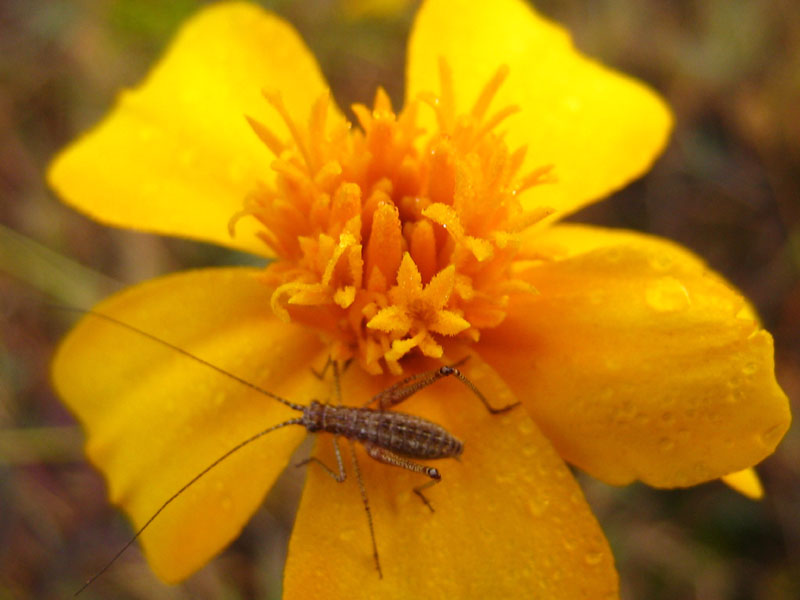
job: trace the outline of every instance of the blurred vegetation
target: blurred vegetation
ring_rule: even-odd
[[[119,287],[182,268],[243,260],[238,256],[205,245],[105,228],[62,206],[45,186],[42,174],[54,153],[105,114],[120,89],[140,81],[180,22],[204,3],[195,0],[4,0],[0,5],[0,598],[64,598],[109,558],[131,533],[123,517],[107,504],[102,478],[83,461],[80,432],[48,386],[48,362],[70,319],[47,308],[49,300],[87,306]],[[569,27],[583,51],[650,83],[669,99],[678,121],[669,149],[650,174],[609,199],[573,217],[577,220],[646,231],[673,239],[695,250],[749,296],[775,337],[778,379],[791,398],[800,397],[800,7],[795,0],[540,0],[538,9]],[[625,599],[784,600],[800,598],[800,435],[792,428],[775,455],[759,466],[768,496],[753,503],[715,482],[688,490],[660,491],[637,485],[617,489],[581,477],[588,497],[614,548]],[[403,90],[404,47],[416,3],[397,1],[276,0],[262,3],[291,20],[315,52],[341,106],[370,99],[380,82],[399,105]],[[279,598],[280,576],[299,481],[290,472],[232,548],[180,587],[158,584],[135,549],[84,594],[86,598]]]

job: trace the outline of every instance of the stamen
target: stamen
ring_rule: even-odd
[[[245,117],[250,126],[259,138],[270,150],[274,154],[277,159],[281,154],[287,147],[273,132],[260,122],[246,115]]]
[[[516,192],[521,192],[534,186],[546,183],[555,183],[557,180],[553,173],[554,165],[550,164],[539,167],[533,170],[529,173],[520,181],[516,187]]]
[[[313,106],[309,123],[309,132],[310,150],[313,155],[313,165],[316,167],[323,163],[322,153],[324,152],[323,145],[326,135],[325,129],[330,97],[329,91],[326,91],[318,97]]]
[[[302,155],[311,174],[313,167],[311,158],[304,137],[287,110],[283,102],[282,96],[279,91],[265,89],[261,92],[266,99],[275,109],[280,115],[287,126],[298,149]]]
[[[273,176],[252,193],[228,223],[231,236],[241,218],[254,217],[263,227],[256,233],[278,257],[264,272],[264,281],[273,288],[271,308],[282,319],[299,321],[320,330],[331,345],[331,353],[341,360],[356,357],[368,373],[402,372],[402,359],[411,354],[440,358],[451,341],[462,344],[479,340],[482,330],[502,323],[513,295],[536,293],[525,280],[525,264],[535,252],[523,244],[521,232],[554,212],[546,207],[523,208],[518,196],[530,187],[553,180],[550,166],[540,167],[518,178],[525,160],[525,148],[509,148],[498,128],[520,108],[511,104],[490,111],[510,70],[502,64],[481,90],[470,111],[458,115],[452,69],[443,57],[439,61],[440,95],[422,94],[397,115],[385,90],[377,88],[372,106],[353,105],[357,128],[332,115],[328,91],[316,99],[305,124],[293,120],[279,93],[267,91],[263,94],[285,123],[292,137],[284,141],[263,123],[248,117],[252,130],[276,157],[271,164]],[[433,107],[436,124],[431,132],[420,129],[415,116],[420,101]]]
[[[454,127],[456,108],[454,86],[451,68],[444,57],[439,57],[438,63],[440,79],[441,93],[437,107],[437,116],[440,122],[440,129],[445,133],[452,133]]]
[[[509,105],[495,113],[492,117],[488,119],[478,131],[477,139],[481,139],[484,135],[498,127],[504,120],[521,111],[520,107],[516,105]]]
[[[510,70],[507,64],[503,64],[497,70],[493,76],[483,89],[471,111],[472,116],[479,120],[483,119],[487,110],[499,89],[509,74]]]

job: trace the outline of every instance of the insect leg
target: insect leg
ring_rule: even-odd
[[[380,408],[384,410],[402,402],[418,391],[447,376],[454,376],[472,391],[484,405],[491,414],[503,413],[517,406],[521,402],[515,402],[499,408],[493,407],[479,389],[456,367],[468,359],[464,358],[453,365],[447,365],[409,377],[385,389],[374,396],[366,405],[377,402]]]
[[[368,406],[376,402],[380,408],[384,410],[402,402],[416,392],[434,382],[444,375],[438,374],[442,367],[412,375],[386,388],[372,397],[364,406]],[[459,366],[468,360],[468,356],[455,363],[451,366],[454,368]]]
[[[329,475],[340,484],[346,480],[346,472],[344,469],[343,462],[338,444],[338,436],[333,436],[333,442],[338,470],[338,474],[319,459],[315,457],[306,458],[295,465],[297,468],[312,463],[316,463]]]
[[[417,487],[413,490],[422,500],[425,505],[434,513],[434,509],[428,499],[422,494],[422,490],[426,489],[437,483],[441,480],[441,475],[437,469],[411,461],[391,451],[376,445],[377,444],[366,442],[364,446],[367,453],[370,457],[384,464],[401,467],[413,472],[420,473],[428,476],[433,480]]]
[[[330,355],[326,362],[320,370],[318,371],[312,367],[310,369],[312,373],[317,379],[322,380],[324,379],[328,369],[333,365],[337,363]],[[343,368],[343,372],[347,370],[352,362],[352,358],[344,362]]]
[[[420,497],[424,504],[433,512],[436,512],[427,497],[421,492],[439,483],[442,479],[433,479],[417,487],[413,488],[413,492]]]
[[[374,529],[373,519],[363,478],[357,458],[353,441],[348,439],[353,465],[366,514],[372,544],[373,556],[379,577],[383,578]],[[347,479],[338,443],[338,436],[334,436],[333,441],[336,458],[339,471],[338,475],[331,469],[316,457],[307,458],[296,466],[301,466],[313,462],[318,464],[335,480],[340,483]],[[339,366],[337,362],[329,358],[321,372],[311,371],[322,380],[329,366],[333,369],[335,395],[338,405],[342,404]],[[349,364],[349,360],[345,365],[345,370]]]
[[[338,443],[338,436],[334,435],[333,440],[334,449],[338,468],[338,474],[316,457],[310,457],[296,464],[297,468],[312,463],[316,463],[320,465],[326,473],[339,483],[346,481],[346,475]],[[315,371],[312,367],[312,373],[319,378],[323,378],[328,368],[332,366],[334,375],[335,394],[339,405],[341,405],[341,389],[339,377],[338,363],[329,357],[326,363],[320,372]]]
[[[379,578],[383,578],[379,557],[374,529],[373,520],[367,494],[360,467],[356,456],[354,443],[348,439],[354,468],[367,518],[373,549],[373,555]]]

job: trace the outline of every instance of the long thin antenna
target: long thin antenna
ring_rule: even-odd
[[[106,320],[143,336],[175,351],[218,372],[219,373],[279,402],[299,412],[304,412],[304,406],[293,403],[251,382],[237,376],[201,358],[174,344],[125,322],[103,313],[64,305],[50,304],[49,306],[55,309],[83,314]]]
[[[290,425],[303,424],[302,417],[289,420],[268,428],[259,432],[235,446],[222,455],[183,486],[168,499],[166,500],[134,535],[102,569],[85,582],[83,586],[75,592],[73,596],[77,596],[112,566],[116,561],[135,541],[165,508],[186,490],[197,481],[220,463],[245,446],[255,441],[265,435],[277,429]]]

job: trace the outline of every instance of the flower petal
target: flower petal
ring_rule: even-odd
[[[522,1],[475,2],[468,0],[428,0],[421,8],[413,29],[409,47],[407,97],[412,100],[421,92],[440,89],[437,59],[443,57],[451,69],[455,95],[459,110],[468,110],[500,66],[506,63],[511,73],[498,92],[492,110],[515,104],[522,110],[508,120],[507,139],[511,147],[527,145],[526,171],[553,164],[556,184],[536,186],[526,200],[532,206],[549,206],[564,214],[607,194],[645,172],[665,145],[672,121],[670,112],[662,99],[638,81],[609,69],[577,52],[566,30],[535,13]],[[420,111],[420,116],[434,122],[430,111]]]
[[[721,479],[725,484],[741,494],[753,500],[759,500],[763,498],[764,494],[763,487],[756,471],[752,467],[723,476]]]
[[[111,500],[123,508],[138,529],[173,494],[232,447],[265,428],[298,415],[269,398],[142,335],[88,314],[62,343],[54,360],[53,377],[57,391],[86,428],[88,457],[107,478]],[[129,289],[99,304],[94,310],[145,330],[275,393],[303,402],[320,386],[308,368],[322,350],[315,334],[275,319],[268,309],[271,290],[259,282],[257,270],[231,268],[190,272],[154,280]],[[164,510],[140,538],[150,564],[163,580],[174,583],[198,569],[237,535],[287,462],[304,433],[301,427],[288,427],[268,435],[237,452],[189,488]]]
[[[527,244],[528,250],[578,247],[580,252],[532,267],[523,277],[541,293],[516,299],[509,308],[509,316],[497,329],[485,331],[477,352],[499,371],[564,458],[608,483],[623,484],[638,479],[658,487],[688,486],[752,466],[772,452],[791,421],[787,399],[775,380],[772,337],[761,329],[745,299],[691,253],[668,241],[640,234],[580,226],[558,226]]]
[[[422,476],[372,461],[358,447],[357,452],[369,500],[384,579],[379,579],[373,560],[367,520],[346,443],[341,445],[349,471],[346,483],[339,485],[319,468],[311,465],[293,533],[285,572],[284,591],[285,599],[306,598],[515,598],[532,595],[548,599],[617,598],[617,579],[610,550],[571,473],[526,413],[518,409],[504,415],[493,415],[458,381],[442,381],[410,398],[399,410],[429,418],[465,440],[461,460],[431,462],[442,472],[442,482],[424,492],[436,510],[432,513],[411,490],[427,481]],[[381,388],[351,368],[341,380],[347,398],[358,404]],[[491,398],[500,395],[496,376],[492,379],[478,359],[472,359],[464,370]],[[330,439],[318,438],[317,455],[328,465],[336,465]]]
[[[314,101],[327,87],[312,55],[290,25],[253,4],[223,3],[204,10],[184,25],[164,57],[140,87],[122,93],[114,109],[102,123],[59,155],[48,172],[49,183],[67,203],[106,224],[204,240],[265,255],[267,247],[255,238],[255,220],[243,219],[237,228],[237,238],[231,238],[227,228],[230,218],[241,209],[246,195],[254,190],[257,179],[270,179],[272,155],[246,122],[247,115],[283,135],[287,130],[281,118],[260,93],[263,87],[279,89],[291,114],[305,120]]]

